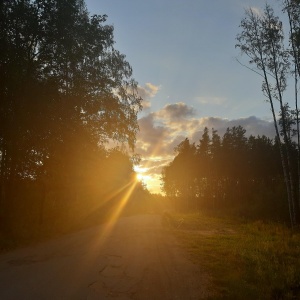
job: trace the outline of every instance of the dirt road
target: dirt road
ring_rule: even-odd
[[[156,300],[163,299],[206,299],[208,295],[208,280],[198,267],[190,262],[177,244],[175,239],[161,227],[161,216],[151,215],[141,215],[131,217],[121,218],[114,226],[106,225],[91,228],[40,244],[34,247],[20,249],[0,256],[0,300],[45,300],[122,299]]]

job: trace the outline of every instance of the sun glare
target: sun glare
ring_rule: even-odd
[[[136,174],[135,177],[137,182],[141,182],[145,185],[149,192],[154,193],[160,194],[161,192],[161,186],[160,179],[160,175],[155,174],[151,174],[151,170],[147,165],[142,167],[140,166],[134,166],[134,170]]]
[[[119,202],[114,209],[108,221],[104,224],[103,225],[103,231],[102,229],[100,236],[99,234],[98,246],[103,244],[114,228],[118,219],[120,216],[127,203],[137,184],[137,183],[138,182],[133,180],[128,183],[107,197],[106,202],[111,200],[115,197],[119,195],[124,194],[123,195]]]
[[[144,168],[139,166],[135,166],[134,169],[134,170],[136,173],[136,178],[139,182],[140,181],[146,184],[147,184],[147,183],[151,178],[151,176],[146,174],[146,173],[148,170],[148,168]]]
[[[134,171],[138,174],[144,173],[148,171],[148,168],[144,168],[139,166],[134,166]]]
[[[136,178],[138,179],[136,180],[142,181],[144,177],[141,173],[137,173]]]

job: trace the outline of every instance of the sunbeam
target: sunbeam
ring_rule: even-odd
[[[105,227],[104,232],[107,234],[109,234],[113,228],[117,220],[128,202],[128,201],[138,182],[139,181],[133,180],[135,181],[131,181],[127,190],[110,217],[109,221],[106,223],[104,227]]]
[[[112,204],[115,206],[112,212],[109,212],[110,216],[107,222],[106,222],[101,226],[101,230],[99,233],[99,238],[97,243],[95,243],[95,248],[100,247],[104,244],[107,236],[109,236],[122,212],[123,211],[138,182],[137,180],[133,179],[132,180],[116,191],[110,194],[101,204],[98,208],[99,208],[110,201],[111,201],[116,197],[120,196],[120,199],[117,204]]]

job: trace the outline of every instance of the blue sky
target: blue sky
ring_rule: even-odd
[[[141,94],[145,99],[145,108],[139,117],[141,131],[138,136],[136,151],[142,155],[143,160],[141,166],[146,184],[151,191],[159,191],[159,179],[161,167],[173,157],[173,148],[186,136],[197,143],[205,126],[217,128],[221,136],[226,127],[242,124],[251,134],[272,134],[272,125],[269,104],[265,102],[261,90],[261,78],[237,63],[236,56],[246,63],[246,59],[239,56],[239,52],[235,47],[235,37],[239,31],[238,27],[243,16],[245,8],[264,6],[265,2],[260,0],[98,0],[86,0],[88,11],[92,14],[108,14],[107,23],[114,25],[116,48],[125,55],[133,69],[134,78],[138,81]]]

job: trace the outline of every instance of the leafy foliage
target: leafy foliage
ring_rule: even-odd
[[[70,198],[89,185],[97,181],[100,187],[105,178],[119,183],[119,179],[104,174],[115,167],[109,165],[113,154],[106,151],[106,145],[111,141],[134,148],[135,138],[138,129],[137,114],[141,107],[141,99],[137,93],[137,83],[132,77],[132,69],[124,55],[114,48],[113,26],[106,24],[107,15],[96,15],[90,16],[83,0],[19,0],[17,1],[1,1],[0,6],[0,192],[0,217],[3,223],[22,200],[14,191],[21,190],[25,182],[32,186],[37,184],[45,195],[40,198],[41,214],[45,206],[47,194],[66,190]],[[131,167],[127,166],[121,173],[124,180],[130,180]],[[61,204],[65,201],[61,192]],[[124,165],[122,160],[120,168]]]

